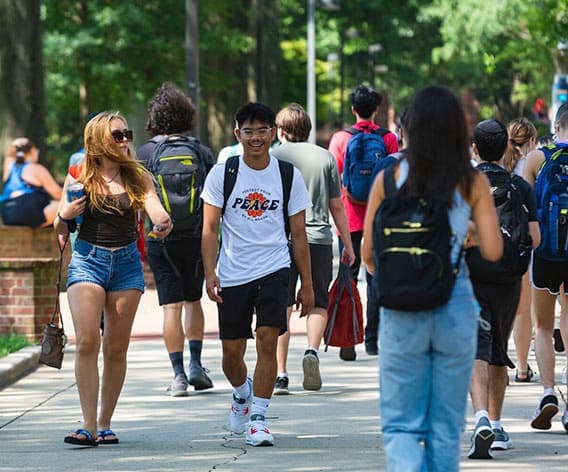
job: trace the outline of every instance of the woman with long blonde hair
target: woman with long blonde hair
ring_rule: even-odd
[[[513,329],[513,336],[516,352],[516,368],[515,381],[520,382],[530,382],[534,374],[528,363],[528,356],[532,339],[531,304],[529,275],[527,270],[522,279],[521,292]],[[535,149],[537,140],[537,131],[533,123],[527,117],[521,117],[513,120],[507,126],[509,141],[503,159],[503,164],[507,171],[523,176],[525,157],[529,152]]]
[[[144,283],[141,259],[136,245],[135,212],[143,209],[153,223],[155,236],[163,239],[172,229],[172,221],[162,206],[155,192],[151,176],[137,161],[131,149],[132,131],[128,129],[126,119],[118,113],[102,112],[88,121],[84,132],[85,162],[66,177],[64,191],[77,182],[83,184],[85,195],[72,201],[62,198],[54,224],[57,234],[66,235],[76,227],[76,218],[83,215],[68,271],[67,293],[76,336],[75,374],[83,416],[83,426],[63,438],[65,443],[81,446],[94,446],[118,443],[118,438],[111,429],[111,420],[124,382],[126,371],[126,357],[133,320],[144,288]],[[103,311],[105,329],[102,342],[103,360],[102,378],[100,380],[97,362],[101,343],[100,324]],[[101,386],[100,410],[97,417],[99,390],[99,382]]]

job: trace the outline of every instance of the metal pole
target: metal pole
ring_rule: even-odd
[[[186,57],[186,74],[188,94],[197,108],[197,112],[194,121],[194,126],[193,133],[198,139],[200,135],[199,116],[199,56],[198,52],[199,48],[198,35],[198,19],[197,0],[186,0],[186,30],[185,35]]]
[[[264,13],[263,4],[263,0],[257,0],[256,3],[256,65],[256,73],[256,101],[261,102],[265,100],[264,93],[265,88],[264,83],[264,51],[263,46],[264,42],[263,33]]]
[[[316,92],[315,69],[315,0],[308,0],[308,12],[307,35],[307,111],[312,123],[312,129],[308,141],[315,144],[316,140]]]

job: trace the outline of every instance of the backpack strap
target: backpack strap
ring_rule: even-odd
[[[390,131],[385,128],[379,127],[381,128],[373,129],[375,130],[370,130],[370,133],[380,135],[378,136],[384,137]],[[355,127],[349,127],[344,129],[344,131],[348,132],[349,134],[354,135],[363,132],[363,131]]]
[[[223,215],[225,211],[228,199],[234,187],[236,182],[239,164],[239,156],[235,155],[228,158],[225,164],[224,178],[223,185],[223,205],[221,214]]]
[[[384,137],[390,131],[384,128],[378,128],[376,129],[371,131],[371,133],[376,134],[382,137]]]
[[[285,228],[285,232],[287,236],[290,234],[290,228],[288,210],[288,205],[290,198],[294,172],[294,166],[290,163],[279,159],[278,161],[283,191],[283,207]]]
[[[395,196],[396,192],[397,192],[396,183],[394,176],[395,169],[399,166],[397,165],[387,167],[384,171],[383,184],[384,188],[385,198],[389,198]]]

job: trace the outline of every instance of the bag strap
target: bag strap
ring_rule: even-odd
[[[283,191],[283,206],[285,229],[286,235],[290,235],[290,228],[288,210],[288,205],[290,198],[294,172],[294,167],[291,163],[278,159],[279,168]],[[236,182],[239,165],[239,155],[229,157],[225,164],[223,187],[223,205],[221,214],[224,214],[228,200]]]
[[[395,196],[396,192],[397,192],[396,183],[394,176],[395,169],[398,167],[398,163],[397,165],[387,167],[384,171],[383,182],[385,198],[389,198]]]
[[[70,238],[68,233],[65,238],[64,243],[61,247],[58,239],[57,244],[60,252],[58,268],[58,272],[56,284],[56,300],[53,312],[49,323],[59,326],[60,322],[62,330],[63,328],[63,318],[61,314],[60,305],[59,301],[61,289],[60,290],[63,259],[64,252]],[[59,320],[56,319],[59,318]]]
[[[294,172],[294,166],[290,163],[282,160],[278,160],[279,167],[282,184],[283,192],[283,208],[284,216],[285,232],[287,236],[290,234],[290,228],[288,210],[288,206],[290,198]]]
[[[239,164],[239,156],[235,155],[228,158],[225,164],[224,178],[223,185],[223,205],[221,214],[223,215],[225,211],[228,199],[234,187],[236,182]]]

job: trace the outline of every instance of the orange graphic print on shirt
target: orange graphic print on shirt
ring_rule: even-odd
[[[252,217],[259,217],[264,213],[263,207],[264,209],[263,203],[268,201],[267,200],[262,193],[255,192],[248,195],[246,199],[250,202],[250,206],[246,213]]]

